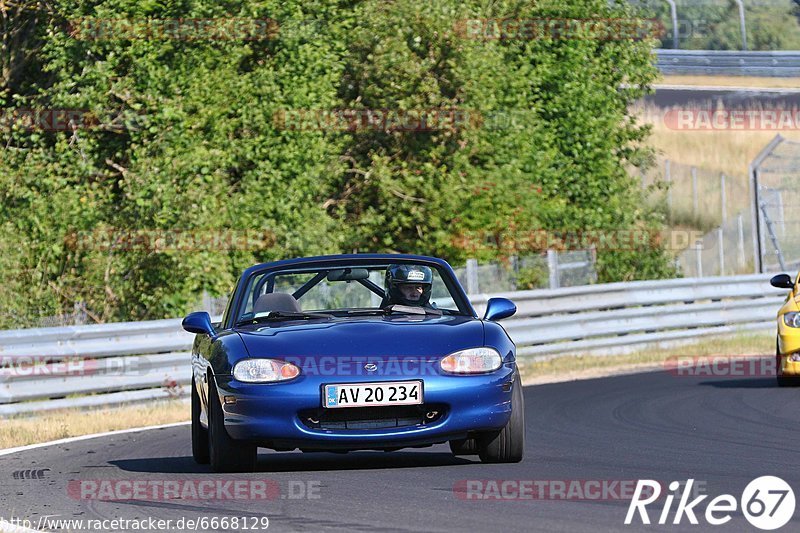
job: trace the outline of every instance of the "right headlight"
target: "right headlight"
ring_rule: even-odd
[[[482,347],[463,350],[458,351],[448,355],[440,361],[440,365],[443,371],[456,374],[474,374],[491,372],[498,369],[502,364],[502,358],[497,350],[489,347]]]
[[[301,370],[296,366],[290,363],[273,359],[265,359],[256,358],[252,359],[246,359],[239,362],[233,367],[233,375],[236,380],[249,383],[263,383],[281,381],[292,379],[298,376]]]
[[[788,326],[794,328],[800,328],[800,313],[796,312],[788,312],[783,315],[784,323]]]

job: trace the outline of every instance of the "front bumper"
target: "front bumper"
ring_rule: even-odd
[[[507,424],[511,414],[511,396],[516,365],[512,362],[489,374],[467,376],[437,375],[392,377],[368,376],[352,376],[342,377],[302,375],[291,381],[282,383],[256,384],[239,382],[230,376],[216,376],[216,383],[220,401],[227,396],[229,402],[235,398],[235,404],[222,402],[226,429],[232,438],[252,442],[261,446],[279,450],[304,449],[382,449],[429,445],[469,437],[473,432],[500,429]],[[310,426],[307,415],[310,411],[321,410],[324,384],[387,381],[407,381],[416,379],[423,380],[423,403],[439,413],[432,420],[412,425],[365,429],[330,429]]]
[[[786,355],[779,355],[778,367],[779,365],[778,371],[779,375],[788,376],[800,376],[800,361],[796,362],[788,360],[792,354]]]
[[[793,328],[786,325],[783,320],[783,316],[778,316],[778,358],[777,362],[778,366],[778,374],[788,376],[800,376],[800,362],[794,362],[789,360],[792,354],[796,353],[800,353],[800,328]]]

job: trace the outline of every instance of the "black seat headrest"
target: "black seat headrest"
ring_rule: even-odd
[[[284,312],[302,312],[301,308],[298,302],[292,295],[285,293],[268,293],[260,296],[255,303],[253,309],[253,313],[271,312],[275,311]]]

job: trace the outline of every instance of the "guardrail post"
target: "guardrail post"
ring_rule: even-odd
[[[74,302],[73,307],[73,323],[76,325],[83,325],[87,323],[87,315],[86,311],[85,304],[82,300]]]
[[[477,294],[479,291],[478,277],[477,266],[477,259],[467,259],[466,264],[467,292],[469,294]]]
[[[702,245],[700,240],[695,241],[695,248],[696,268],[697,272],[696,277],[701,278],[703,277],[702,252]]]
[[[736,0],[738,5],[740,21],[740,26],[742,41],[742,50],[747,51],[748,48],[747,43],[746,25],[745,16],[745,8],[743,0]]]
[[[672,220],[672,190],[671,167],[671,162],[668,158],[665,162],[665,180],[667,184],[667,217],[669,222],[673,221]]]
[[[674,0],[666,0],[670,7],[670,12],[672,21],[673,29],[673,49],[679,49],[679,35],[677,15],[677,9]]]
[[[511,275],[511,282],[512,290],[517,291],[517,283],[519,267],[518,264],[518,259],[516,255],[509,256],[509,267]]]
[[[724,277],[725,263],[724,252],[723,229],[721,226],[717,230],[718,247],[719,267],[719,275]]]
[[[744,241],[743,218],[741,214],[737,214],[738,243],[737,243],[739,263],[739,269],[742,270],[744,269],[746,260],[745,255]]]
[[[214,310],[212,309],[213,305],[213,301],[209,293],[205,290],[203,290],[202,295],[202,309],[210,313],[210,314],[214,314]]]
[[[559,276],[558,257],[558,253],[556,250],[548,249],[547,252],[547,260],[549,275],[549,288],[554,289],[559,288]]]

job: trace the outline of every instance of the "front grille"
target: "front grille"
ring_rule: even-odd
[[[444,406],[433,404],[423,404],[408,406],[387,406],[343,408],[331,409],[319,408],[300,412],[299,416],[304,425],[312,429],[331,430],[353,430],[398,428],[431,424],[442,418],[444,414]]]

